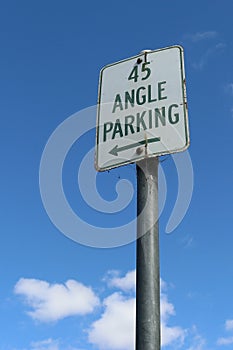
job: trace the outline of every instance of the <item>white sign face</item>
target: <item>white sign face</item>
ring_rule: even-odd
[[[103,67],[100,74],[99,95],[97,118],[96,167],[99,172],[126,164],[138,161],[145,158],[183,151],[189,146],[189,139],[187,115],[187,107],[185,83],[183,53],[182,46],[173,46],[168,48],[152,51],[146,51],[137,56]]]

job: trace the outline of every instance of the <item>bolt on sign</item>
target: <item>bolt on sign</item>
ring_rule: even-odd
[[[183,49],[180,45],[152,51],[146,50],[136,56],[105,66],[100,73],[97,119],[96,148],[96,170],[102,171],[141,160],[145,158],[183,151],[189,146],[189,138],[185,79]]]

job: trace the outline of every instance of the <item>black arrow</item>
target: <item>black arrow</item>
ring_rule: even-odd
[[[113,149],[109,151],[109,153],[115,156],[118,156],[118,153],[123,151],[129,149],[133,148],[138,147],[141,145],[143,145],[151,143],[160,141],[160,137],[156,137],[154,138],[148,139],[141,141],[139,141],[136,143],[131,144],[126,146],[118,147],[118,145],[114,146],[114,148]]]

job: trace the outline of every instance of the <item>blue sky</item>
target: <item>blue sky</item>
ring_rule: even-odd
[[[179,226],[167,235],[166,228],[177,198],[178,180],[174,157],[162,157],[161,168],[167,184],[166,202],[160,218],[161,290],[163,349],[214,350],[230,349],[233,343],[232,200],[233,191],[232,182],[233,77],[232,4],[231,0],[187,2],[183,1],[110,2],[46,1],[11,1],[1,3],[0,19],[1,65],[1,209],[0,279],[0,350],[133,350],[134,330],[133,326],[135,297],[135,242],[107,249],[90,247],[73,241],[60,232],[51,221],[44,208],[40,194],[39,181],[40,162],[45,145],[56,128],[69,117],[78,112],[81,128],[89,117],[93,126],[95,122],[94,112],[79,112],[96,104],[99,74],[103,66],[138,54],[142,49],[157,49],[177,44],[184,46],[191,142],[189,150],[194,176],[194,185],[191,202],[187,212]],[[91,187],[93,173],[82,161],[95,144],[95,131],[90,130],[74,143],[66,157],[62,173],[64,192],[70,205],[78,217],[96,228],[98,243],[98,233],[106,227],[112,229],[134,220],[136,211],[135,194],[135,165],[130,165],[97,175],[96,180],[98,191],[105,201],[114,201],[117,197],[116,187],[120,180],[121,195],[127,189],[126,208],[116,213],[105,213],[92,208],[81,195],[82,189],[90,201],[97,195]],[[81,181],[82,188],[78,187],[77,175],[80,164],[84,164],[84,174]],[[85,237],[86,231],[80,226],[76,231]],[[55,213],[57,204],[54,199]]]

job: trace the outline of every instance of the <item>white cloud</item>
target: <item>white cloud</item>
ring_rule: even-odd
[[[198,59],[192,63],[193,68],[197,70],[202,70],[208,63],[210,59],[219,53],[224,49],[226,45],[224,43],[215,41],[219,40],[218,37],[219,36],[218,32],[214,30],[208,30],[210,31],[197,32],[193,34],[189,34],[185,35],[184,40],[187,40],[190,44],[190,41],[197,55],[198,53]],[[198,43],[203,46],[200,51],[200,46],[198,49]],[[208,43],[209,47],[207,47],[207,43]]]
[[[59,350],[59,348],[58,341],[54,340],[50,338],[49,339],[41,341],[36,342],[32,342],[31,345],[31,350]]]
[[[166,291],[168,287],[166,282],[160,278],[160,293],[165,292]]]
[[[175,309],[173,305],[168,300],[167,295],[162,292],[161,295],[161,342],[162,346],[165,346],[170,344],[176,341],[180,343],[181,344],[183,344],[185,336],[186,331],[182,328],[177,326],[171,327],[168,326],[168,321],[170,317],[175,315]]]
[[[84,315],[92,312],[99,303],[99,299],[94,293],[92,289],[74,280],[69,280],[64,284],[50,284],[45,281],[34,279],[29,279],[21,278],[17,283],[14,290],[16,294],[23,295],[27,303],[33,310],[28,312],[28,315],[37,320],[44,322],[56,321],[63,318],[74,315]]]
[[[108,277],[105,281],[111,286],[119,289],[107,297],[102,302],[102,314],[88,327],[87,331],[88,341],[98,349],[103,350],[133,350],[135,346],[136,297],[131,293],[135,291],[135,270],[127,272],[124,277],[119,277],[119,272],[112,272],[108,273]],[[15,286],[15,293],[23,296],[31,309],[28,313],[33,319],[44,322],[55,321],[71,315],[82,315],[93,312],[95,307],[100,304],[98,297],[94,294],[93,290],[74,280],[69,280],[64,284],[51,284],[45,281],[33,279],[27,279],[21,278]],[[185,329],[176,324],[172,326],[170,325],[171,317],[175,316],[175,306],[169,301],[167,293],[169,289],[167,283],[161,280],[161,341],[163,349],[170,345],[175,348],[184,347],[188,350],[205,350],[205,340],[197,333],[189,329]],[[30,350],[61,350],[65,347],[59,341],[48,339],[43,341],[31,343]],[[230,344],[233,338],[229,338],[221,338],[217,341],[223,345]],[[227,320],[225,326],[227,330],[232,330],[233,324],[232,320]],[[75,348],[65,346],[66,350],[75,350]]]
[[[181,241],[182,245],[183,243],[184,248],[188,248],[186,249],[193,247],[194,243],[194,238],[191,234],[188,234],[184,235]]]
[[[28,348],[16,348],[7,348],[2,349],[1,347],[1,350],[65,350],[85,350],[65,344],[60,340],[50,338],[48,339],[37,341],[32,341],[29,346],[26,347]]]
[[[225,46],[223,43],[219,43],[215,45],[206,50],[199,58],[199,59],[197,62],[193,63],[193,67],[198,70],[202,70],[207,64],[210,58],[211,57],[225,48]]]
[[[198,32],[194,34],[190,35],[187,36],[194,42],[196,42],[209,39],[215,38],[219,35],[218,34],[216,31],[206,31],[202,32]]]
[[[98,320],[94,322],[88,332],[90,343],[97,345],[99,349],[114,350],[130,350],[135,348],[135,331],[136,299],[123,294],[119,292],[116,292],[105,299],[103,303],[104,305],[104,312]],[[166,287],[166,283],[161,279],[161,322],[162,346],[173,344],[175,341],[182,345],[185,335],[185,330],[180,327],[169,327],[167,323],[171,316],[175,314],[174,306],[168,300],[167,296],[163,292]],[[115,271],[110,274],[114,276],[108,280],[109,285],[117,287],[126,292],[135,289],[135,270],[129,272],[122,278],[118,277],[119,274]]]
[[[223,337],[218,339],[217,342],[218,345],[228,345],[233,344],[233,336],[231,337]]]
[[[233,344],[233,336],[229,336],[231,337],[222,337],[217,340],[217,344],[220,345],[228,345]],[[228,331],[233,331],[233,320],[226,320],[225,325],[225,330]]]
[[[225,87],[225,91],[230,94],[233,95],[233,83],[228,83]]]
[[[128,298],[123,296],[119,293],[114,293],[105,299],[103,303],[105,308],[104,312],[101,316],[99,320],[95,321],[92,325],[89,331],[89,339],[90,343],[97,345],[100,349],[125,350],[129,350],[134,349],[135,328],[134,326],[135,314],[135,298]]]
[[[135,290],[136,284],[136,270],[131,270],[133,271],[129,271],[124,277],[118,277],[119,273],[115,271],[111,271],[107,274],[110,275],[110,278],[108,278],[108,284],[109,286],[118,288],[121,290],[126,291]]]
[[[206,340],[198,333],[196,325],[195,327],[194,325],[190,331],[189,329],[189,338],[190,336],[189,343],[190,343],[187,348],[187,350],[207,350],[206,345]]]
[[[208,349],[206,347],[206,340],[199,335],[195,336],[192,340],[192,345],[188,348],[186,349],[189,350],[204,350]]]
[[[227,331],[232,330],[233,330],[233,320],[227,320],[225,324],[225,328]]]

